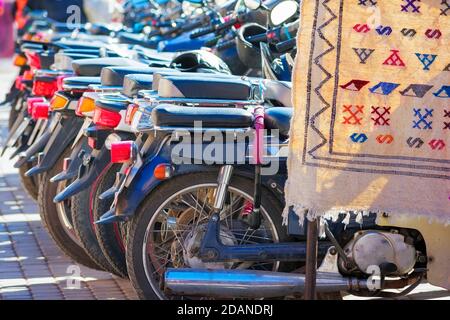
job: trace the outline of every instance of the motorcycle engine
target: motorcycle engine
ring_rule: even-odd
[[[396,270],[391,272],[388,276],[400,276],[408,274],[413,268],[416,262],[417,254],[415,247],[413,245],[406,243],[404,235],[394,232],[375,230],[357,231],[351,240],[343,247],[345,253],[353,265],[348,265],[341,256],[338,263],[340,271],[345,274],[351,274],[359,271],[365,274],[372,274],[373,266],[380,267],[387,264],[395,264]]]

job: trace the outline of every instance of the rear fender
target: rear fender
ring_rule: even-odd
[[[156,179],[153,174],[155,167],[160,164],[170,163],[170,151],[168,147],[162,149],[160,154],[152,159],[152,161],[146,162],[136,175],[130,186],[122,191],[119,195],[115,212],[116,216],[129,217],[133,215],[143,200],[164,181]],[[280,170],[278,174],[271,176],[262,176],[262,185],[277,198],[284,205],[284,185],[287,177],[286,170],[286,161],[283,165],[280,166]],[[219,166],[191,165],[175,165],[171,178],[178,176],[199,172],[203,172],[207,171],[214,172],[218,172]],[[243,177],[249,179],[253,179],[254,175],[254,167],[250,165],[245,165],[241,166],[236,166],[233,172],[234,175]]]
[[[43,156],[39,164],[28,171],[26,173],[27,176],[33,176],[47,171],[53,167],[59,158],[66,148],[70,146],[73,141],[78,133],[83,123],[83,119],[75,116],[67,117],[62,119],[53,132],[43,152]]]

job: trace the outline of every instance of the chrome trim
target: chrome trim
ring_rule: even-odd
[[[252,127],[242,128],[223,128],[219,127],[211,128],[206,128],[200,127],[202,128],[190,127],[180,127],[158,126],[154,126],[154,130],[159,131],[163,131],[168,132],[166,131],[175,132],[181,131],[196,132],[228,132],[226,133],[233,132],[243,134],[252,131],[253,129]]]
[[[120,86],[106,86],[95,84],[90,84],[89,86],[88,84],[88,89],[93,90],[97,92],[103,92],[120,91],[124,88]]]
[[[62,88],[65,91],[82,90],[88,90],[89,88],[88,86],[84,86],[78,85],[79,86],[71,85],[64,84],[63,83]]]

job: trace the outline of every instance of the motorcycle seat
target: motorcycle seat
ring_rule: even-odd
[[[72,60],[89,59],[94,58],[98,58],[99,56],[99,54],[90,54],[74,52],[70,52],[68,53],[64,52],[60,54],[62,55],[60,56],[65,56],[71,58]]]
[[[165,104],[160,104],[152,110],[152,120],[157,127],[184,127],[190,128],[194,127],[194,121],[201,121],[202,128],[248,128],[252,126],[253,120],[253,116],[248,110],[233,108],[220,108],[198,107],[199,108],[177,106]]]
[[[65,40],[54,41],[56,42],[51,43],[51,45],[57,48],[64,49],[98,49],[102,48],[106,46],[106,44],[102,42],[91,40],[93,41],[73,40],[69,40],[63,39]]]
[[[146,48],[154,49],[157,47],[158,41],[148,40],[145,35],[141,34],[136,34],[124,32],[119,32],[118,37],[119,43],[137,45],[139,45]]]
[[[278,81],[274,81],[271,80],[263,82],[266,88],[264,92],[264,99],[272,101],[276,105],[280,105],[286,107],[292,107],[291,90],[292,86],[292,82]]]
[[[181,76],[170,76],[160,79],[158,89],[158,95],[163,98],[181,98],[204,99],[237,100],[248,100],[251,93],[251,84],[249,81],[243,80],[237,77],[211,77],[207,75],[196,74],[194,77]]]
[[[153,80],[153,75],[149,74],[132,74],[125,76],[125,78],[123,84],[123,89],[122,94],[123,94],[128,97],[133,97],[137,95],[140,90],[146,90],[151,89]]]
[[[167,68],[162,71],[155,72],[153,76],[154,77],[152,90],[153,90],[157,91],[159,86],[159,82],[162,78],[170,76],[180,76],[189,78],[192,77],[197,77],[202,75],[207,76],[211,78],[228,78],[239,79],[239,77],[232,75],[220,73],[211,73],[189,72],[183,72],[179,70],[175,69],[171,69]]]
[[[113,66],[137,66],[146,67],[146,65],[131,59],[123,58],[93,58],[95,59],[90,59],[74,60],[72,63],[73,70],[77,76],[100,76],[101,71],[104,67]]]
[[[278,129],[279,131],[280,137],[285,138],[289,137],[290,123],[292,116],[293,112],[293,108],[285,107],[273,107],[265,110],[264,120],[265,122],[265,128],[270,129]]]
[[[115,112],[119,112],[123,110],[126,110],[129,104],[129,102],[128,101],[118,100],[113,100],[99,99],[101,100],[96,100],[95,105],[97,107],[110,111]]]
[[[122,66],[118,67],[106,67],[102,69],[101,74],[101,82],[102,86],[123,86],[125,76],[131,74],[152,74],[157,71],[166,70],[162,68],[136,66]]]
[[[100,77],[69,77],[64,79],[63,80],[63,87],[69,86],[70,87],[83,87],[87,88],[89,85],[94,84],[100,84]]]

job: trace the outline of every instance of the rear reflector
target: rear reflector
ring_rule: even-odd
[[[23,90],[24,88],[22,83],[23,77],[24,76],[17,76],[15,83],[15,88],[18,90]]]
[[[67,98],[58,94],[55,94],[52,99],[50,103],[50,106],[52,110],[59,110],[64,109],[67,105],[69,101]]]
[[[79,101],[77,107],[75,114],[79,116],[84,116],[84,114],[82,113],[93,112],[95,108],[95,103],[94,99],[88,97],[82,96]]]
[[[172,172],[172,168],[170,164],[160,164],[156,166],[154,170],[154,177],[159,180],[165,180],[169,178],[170,178]]]
[[[33,84],[33,95],[40,96],[48,97],[49,98],[53,96],[53,95],[57,90],[57,83],[56,79],[55,79],[51,81],[47,81],[35,80]]]
[[[96,141],[97,142],[95,138],[93,137],[88,137],[88,144],[92,149],[96,149],[96,143],[97,145]]]
[[[32,97],[27,99],[27,106],[28,114],[31,115],[32,115],[33,109],[34,104],[38,103],[42,103],[46,101],[45,100],[43,97]]]
[[[71,162],[71,158],[69,157],[65,158],[64,157],[63,166],[63,171],[67,171],[67,170],[69,167]]]
[[[136,154],[136,149],[134,141],[121,141],[119,142],[115,142],[111,144],[110,152],[111,156],[111,162],[114,163],[126,163],[133,160],[135,158]]]
[[[32,114],[32,118],[36,120],[41,119],[48,119],[50,109],[48,104],[46,103],[41,103],[35,103],[33,106]]]
[[[135,114],[138,109],[138,106],[134,104],[130,104],[127,108],[126,114],[125,117],[125,123],[129,125],[131,125],[133,118]]]
[[[114,128],[118,126],[121,120],[121,116],[120,113],[107,110],[102,108],[96,107],[94,112],[93,123],[97,125],[106,127],[110,128]]]

